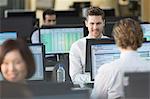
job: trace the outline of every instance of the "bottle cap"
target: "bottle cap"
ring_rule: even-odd
[[[64,67],[63,64],[59,64],[59,67]]]

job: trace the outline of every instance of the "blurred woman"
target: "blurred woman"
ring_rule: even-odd
[[[24,83],[26,79],[30,78],[35,72],[35,64],[34,59],[30,50],[24,41],[22,40],[16,39],[18,40],[13,40],[9,39],[11,40],[7,40],[1,45],[0,56],[0,71],[2,74],[3,78],[7,81],[11,82],[15,82]]]

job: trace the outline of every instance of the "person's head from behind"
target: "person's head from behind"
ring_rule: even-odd
[[[87,27],[89,32],[89,36],[93,38],[98,38],[102,36],[102,33],[104,29],[105,23],[105,15],[103,10],[98,7],[91,7],[88,9],[87,16],[85,22],[86,27]]]
[[[47,26],[56,25],[56,16],[55,11],[51,9],[48,9],[44,11],[43,14],[43,21],[44,21],[43,25]]]
[[[0,63],[0,72],[1,72],[4,79],[10,82],[24,82],[26,78],[27,79],[30,78],[35,72],[35,64],[34,59],[32,55],[32,53],[26,44],[23,40],[13,40],[9,39],[11,40],[6,40],[1,46]]]
[[[136,50],[142,45],[143,41],[143,34],[140,24],[136,21],[130,18],[127,18],[123,19],[117,22],[114,26],[113,31],[113,35],[117,45],[119,48],[127,50]]]

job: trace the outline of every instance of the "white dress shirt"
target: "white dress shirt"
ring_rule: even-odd
[[[81,87],[85,84],[83,83],[89,82],[90,78],[90,77],[89,73],[85,73],[85,59],[86,55],[85,57],[86,53],[86,39],[90,38],[92,38],[88,36],[83,38],[82,38],[77,41],[76,42],[72,44],[69,54],[69,65],[70,63],[69,67],[70,65],[69,70],[70,76],[74,84],[79,84]],[[109,37],[103,36],[100,38],[107,38]]]
[[[110,63],[105,64],[101,66],[98,70],[98,74],[96,75],[94,85],[94,89],[92,91],[91,98],[94,99],[114,99],[119,97],[123,97],[124,96],[123,89],[123,76],[124,72],[131,72],[150,71],[150,63],[149,61],[145,61],[142,59],[141,58],[136,51],[128,51],[126,52],[122,52],[120,56],[120,59],[118,59]]]
[[[35,30],[32,34],[31,38],[31,42],[34,43],[40,43],[39,36],[39,30]]]

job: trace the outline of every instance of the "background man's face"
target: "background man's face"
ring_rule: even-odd
[[[93,15],[89,16],[88,16],[87,20],[85,22],[87,29],[88,27],[89,34],[91,37],[96,38],[100,37],[102,34],[105,23],[105,22],[102,18],[102,16],[98,16]]]
[[[50,26],[53,25],[56,25],[56,15],[47,15],[45,16],[44,25]]]

